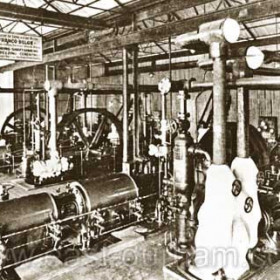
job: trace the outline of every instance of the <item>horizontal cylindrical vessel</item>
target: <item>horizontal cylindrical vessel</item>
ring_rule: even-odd
[[[90,211],[94,209],[107,207],[126,202],[127,201],[135,199],[139,196],[137,186],[135,182],[129,175],[120,173],[122,174],[113,174],[106,176],[93,179],[84,180],[79,182],[74,182],[70,184],[70,187],[75,187],[79,189],[83,193],[86,203],[88,211]]]
[[[1,234],[4,235],[14,232],[16,232],[31,228],[50,222],[52,218],[56,219],[58,211],[55,203],[53,198],[50,194],[46,193],[40,193],[2,202],[0,204],[0,216]]]

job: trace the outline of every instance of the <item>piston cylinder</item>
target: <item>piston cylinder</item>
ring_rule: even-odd
[[[55,202],[51,194],[45,193],[40,193],[7,201],[1,202],[0,209],[0,217],[1,235],[5,235],[10,233],[17,232],[30,228],[42,225],[51,221],[52,217],[56,219],[58,211]]]
[[[70,187],[75,187],[79,189],[83,193],[86,204],[88,211],[92,211],[93,209],[102,208],[119,204],[132,200],[138,197],[138,190],[137,186],[135,182],[129,175],[120,173],[122,174],[112,174],[105,177],[101,177],[93,179],[84,180],[79,182],[74,182],[70,184]]]

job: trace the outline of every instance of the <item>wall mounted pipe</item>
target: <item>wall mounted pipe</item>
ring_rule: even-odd
[[[267,89],[280,89],[280,81],[278,77],[270,77],[262,78],[258,77],[255,77],[251,78],[241,78],[235,81],[231,81],[227,82],[226,87],[228,89],[235,89],[239,87],[245,87],[249,89],[261,89],[259,88]],[[196,91],[209,89],[213,88],[213,82],[202,82],[192,81],[190,87],[189,91]]]

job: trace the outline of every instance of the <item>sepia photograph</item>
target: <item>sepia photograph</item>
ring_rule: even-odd
[[[280,0],[0,0],[0,280],[280,280],[280,134],[280,21]]]

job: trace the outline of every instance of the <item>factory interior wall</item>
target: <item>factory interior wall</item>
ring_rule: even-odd
[[[259,121],[259,116],[274,116],[280,119],[280,109],[277,105],[280,101],[280,96],[278,91],[266,90],[253,90],[249,92],[250,114],[250,123],[257,128]],[[62,68],[58,68],[57,73],[57,79],[64,82],[71,80],[73,82],[81,82],[86,80],[98,84],[122,84],[122,75],[108,76],[101,76],[103,71],[98,74],[96,69],[101,69],[99,65],[94,65],[91,78],[87,66],[83,66],[71,69],[71,75],[69,69]],[[36,67],[35,70],[31,68],[15,71],[14,80],[15,87],[29,87],[34,86],[42,87],[45,80],[45,67]],[[190,99],[188,102],[188,110],[190,114],[191,127],[190,130],[193,135],[195,129],[195,125],[200,117],[204,109],[211,92],[209,90],[202,93],[196,98],[199,93],[190,93]],[[122,95],[109,95],[103,96],[92,95],[87,98],[87,106],[90,107],[104,108],[116,114],[121,106],[122,100]],[[172,70],[172,78],[174,81],[195,78],[199,81],[212,79],[212,73],[196,68],[195,69],[177,70]],[[139,84],[144,85],[157,85],[160,80],[164,77],[169,77],[169,71],[164,72],[155,72],[152,77],[147,73],[140,73],[138,77]],[[58,117],[62,116],[66,112],[69,107],[69,94],[59,94],[57,103]],[[167,109],[168,117],[176,118],[176,93],[172,93],[167,96]],[[227,121],[236,121],[236,90],[230,90],[231,103]],[[160,111],[160,96],[159,92],[151,93],[151,105],[152,111]],[[15,109],[22,107],[22,94],[15,94]],[[76,96],[75,103],[76,109],[81,108],[80,96]],[[129,83],[132,84],[132,75],[129,73]],[[25,96],[25,101],[27,105],[29,101],[29,96]],[[195,102],[197,105],[197,110],[195,113],[194,106]],[[280,131],[280,122],[278,122],[278,131]],[[171,110],[170,101],[173,105]]]

